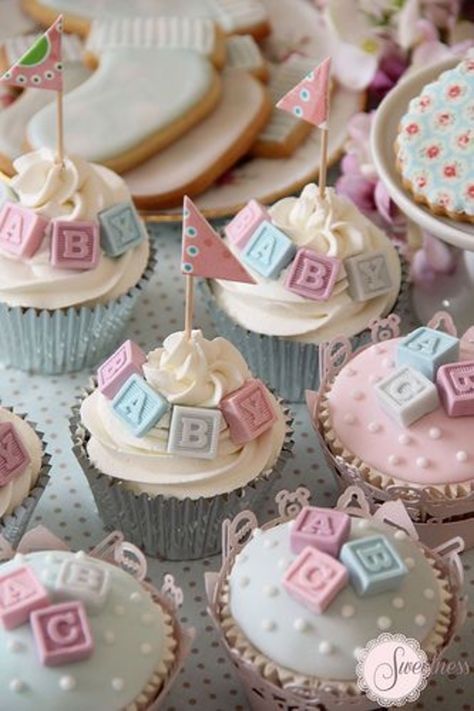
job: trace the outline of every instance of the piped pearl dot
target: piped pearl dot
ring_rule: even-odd
[[[382,380],[382,376],[377,374],[371,374],[369,377],[369,383],[373,384],[379,382]]]
[[[76,680],[73,676],[69,675],[65,675],[67,676],[62,676],[59,681],[59,687],[64,691],[71,691],[75,689],[76,685]]]
[[[426,588],[423,593],[425,598],[429,600],[430,600],[434,599],[435,595],[435,594],[434,590],[430,588]]]
[[[351,425],[355,423],[356,419],[354,415],[351,413],[345,413],[343,417],[344,424],[345,423]]]
[[[26,690],[27,686],[22,680],[15,678],[10,681],[9,685],[9,689],[13,692],[18,693],[20,693]]]
[[[438,440],[441,436],[441,432],[440,428],[436,427],[434,427],[429,429],[429,437],[434,440]]]
[[[308,622],[302,618],[296,618],[294,621],[293,626],[296,631],[302,633],[308,630],[310,626]]]
[[[142,596],[138,591],[134,592],[130,595],[130,600],[135,603],[138,603],[142,601]]]
[[[341,609],[341,614],[343,618],[350,618],[354,616],[355,612],[355,608],[351,605],[344,605]]]
[[[125,614],[125,608],[121,605],[116,605],[114,609],[115,614],[118,616],[124,616]]]
[[[114,632],[110,630],[106,630],[104,633],[104,640],[106,644],[111,645],[115,643],[115,636]]]
[[[387,357],[382,360],[382,365],[386,368],[392,368],[395,366],[395,362],[394,361],[392,358]]]
[[[7,644],[7,648],[9,652],[13,653],[17,653],[23,651],[25,647],[23,643],[18,640],[10,640]]]
[[[403,433],[399,435],[398,440],[400,444],[404,445],[408,445],[411,443],[412,439],[409,434]]]
[[[54,554],[53,554],[50,553],[45,556],[45,562],[49,565],[56,563],[56,558]]]
[[[14,560],[15,562],[20,564],[25,562],[25,557],[23,554],[19,553],[17,553],[16,555],[15,553]]]
[[[276,597],[279,593],[279,591],[277,587],[273,585],[268,585],[264,587],[264,594],[269,597]]]
[[[256,538],[262,535],[262,529],[261,529],[257,527],[252,531],[252,535],[255,539]]]
[[[352,393],[352,398],[357,401],[359,401],[363,399],[364,398],[364,394],[362,391],[358,390],[354,390]]]
[[[248,556],[242,553],[237,556],[236,562],[240,564],[244,564],[248,560]]]
[[[363,651],[363,648],[361,647],[355,647],[353,651],[353,655],[356,660],[357,660],[360,658]]]
[[[261,625],[263,630],[267,631],[271,631],[275,630],[277,625],[276,624],[273,620],[263,619]]]
[[[319,643],[318,648],[319,653],[323,655],[329,655],[333,650],[333,645],[329,642],[325,640],[324,640]]]
[[[420,614],[417,614],[415,618],[415,623],[416,625],[421,627],[425,625],[426,623],[426,618],[424,615]]]
[[[415,566],[415,561],[413,558],[409,557],[407,557],[404,561],[408,569],[412,570]]]
[[[123,690],[125,685],[123,679],[119,677],[118,677],[111,679],[111,685],[113,690],[119,692]]]
[[[85,552],[82,550],[80,550],[75,553],[75,558],[78,559],[82,560],[86,558],[87,557]]]
[[[141,654],[145,655],[145,656],[149,655],[152,651],[152,645],[149,643],[142,643],[140,647]]]
[[[459,450],[456,454],[456,459],[457,461],[462,463],[467,461],[468,457],[467,452],[463,450]]]
[[[345,373],[348,377],[352,377],[355,376],[357,372],[354,368],[350,367],[348,367],[345,369]]]
[[[382,616],[378,618],[377,623],[377,627],[382,630],[386,630],[390,628],[392,624],[392,622],[390,618],[386,616]]]
[[[395,466],[400,464],[401,462],[401,458],[398,456],[394,454],[390,454],[388,457],[388,461],[390,465],[394,465]]]
[[[404,598],[400,597],[396,597],[392,600],[392,604],[394,608],[399,609],[403,609],[405,605],[405,601]]]
[[[266,549],[270,549],[275,547],[278,545],[278,541],[273,539],[273,540],[270,539],[269,541],[268,539],[264,541],[263,546]]]
[[[375,346],[375,352],[378,354],[382,354],[386,352],[386,348],[382,345],[379,344]]]
[[[153,619],[153,615],[150,613],[145,613],[141,616],[141,620],[143,624],[147,624],[151,623]]]
[[[367,519],[361,518],[357,523],[357,528],[360,530],[367,530],[369,526],[369,522]]]
[[[399,541],[404,541],[406,540],[408,536],[406,532],[403,530],[397,530],[394,534],[394,538]]]
[[[376,422],[371,422],[368,424],[368,428],[369,432],[374,433],[374,434],[380,432],[382,428],[380,424]]]
[[[416,465],[421,468],[427,468],[429,465],[429,461],[426,457],[422,456],[416,458]]]
[[[286,558],[282,558],[278,560],[277,565],[280,570],[281,570],[286,568],[288,564],[288,560]]]

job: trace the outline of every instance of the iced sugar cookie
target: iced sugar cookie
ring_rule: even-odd
[[[442,73],[437,80],[424,87],[420,95],[410,101],[407,112],[402,118],[396,143],[397,166],[405,185],[412,193],[416,201],[426,204],[432,212],[463,221],[474,222],[474,55],[470,54],[454,68]]]
[[[269,75],[268,64],[254,38],[250,35],[241,35],[229,37],[226,44],[226,67],[234,69],[243,69],[262,81],[268,81]]]
[[[76,0],[23,0],[24,9],[43,26],[49,26],[56,18],[58,14],[64,14],[65,30],[86,36],[89,30],[90,24],[95,18],[112,19],[128,17],[132,14],[136,17],[170,16],[184,18],[188,17],[214,20],[226,34],[251,34],[258,38],[265,36],[269,30],[268,17],[265,5],[259,0],[134,0],[132,10],[130,0],[81,0],[79,6]]]
[[[65,97],[64,106],[67,150],[120,172],[133,168],[175,140],[212,111],[219,99],[221,91],[221,81],[209,58],[213,57],[219,42],[219,34],[212,21],[170,18],[135,19],[130,21],[94,22],[86,47],[89,56],[96,59],[99,67],[88,80]],[[55,147],[54,106],[47,106],[28,123],[26,138],[30,148]]]

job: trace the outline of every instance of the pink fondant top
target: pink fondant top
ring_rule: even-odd
[[[474,416],[448,417],[441,404],[432,412],[407,427],[400,425],[381,409],[377,399],[374,384],[396,368],[396,349],[399,338],[371,346],[356,356],[341,370],[328,394],[329,409],[332,428],[345,447],[370,466],[382,473],[403,481],[420,485],[435,484],[454,484],[474,479]],[[464,356],[472,359],[472,352]]]

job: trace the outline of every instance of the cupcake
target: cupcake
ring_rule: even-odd
[[[157,708],[156,702],[175,671],[180,654],[180,635],[170,603],[162,596],[119,567],[80,552],[76,553],[60,550],[18,554],[0,567],[0,645],[2,649],[2,663],[0,667],[0,685],[2,689],[2,705],[10,711],[48,711],[98,709],[102,711],[143,711]],[[11,603],[12,590],[28,590],[27,600]]]
[[[0,360],[3,364],[44,373],[69,372],[96,364],[115,348],[140,292],[151,271],[152,261],[146,232],[133,206],[129,192],[123,180],[110,170],[75,157],[66,157],[62,165],[56,162],[51,151],[43,149],[23,155],[14,162],[15,176],[11,179],[9,199],[5,200],[0,212]]]
[[[375,507],[385,500],[401,498],[405,501],[423,539],[432,545],[438,544],[452,534],[466,537],[466,547],[474,543],[472,528],[474,512],[474,354],[469,333],[462,339],[431,327],[420,327],[402,338],[383,323],[373,324],[374,336],[387,339],[359,350],[347,359],[343,367],[328,370],[316,399],[309,397],[312,418],[330,462],[343,485],[356,482],[363,486]],[[439,316],[432,325],[440,325]]]
[[[214,280],[208,281],[205,287],[209,309],[220,333],[239,347],[255,374],[264,379],[288,400],[303,401],[305,388],[317,387],[318,377],[319,345],[334,336],[344,334],[358,344],[367,334],[366,329],[371,320],[391,311],[399,295],[402,281],[402,270],[397,251],[386,235],[357,210],[354,204],[328,187],[322,199],[315,184],[305,186],[300,197],[283,198],[267,210],[253,200],[224,228],[230,247],[257,283],[245,284]]]
[[[279,509],[285,497],[289,506],[282,517],[258,529],[256,519],[249,514],[246,529],[247,539],[243,544],[240,531],[244,520],[228,524],[226,534],[229,546],[225,563],[218,576],[209,575],[210,611],[251,703],[257,708],[351,708],[372,708],[358,686],[356,668],[368,642],[386,631],[416,639],[430,662],[447,646],[460,619],[457,581],[444,561],[410,537],[405,531],[377,520],[336,510],[302,505],[310,493],[303,489],[294,494],[280,492]]]
[[[123,530],[128,538],[151,555],[172,559],[191,559],[213,554],[220,550],[221,525],[224,518],[250,506],[256,506],[275,480],[292,446],[289,412],[260,380],[253,378],[244,359],[233,345],[221,337],[208,340],[195,329],[188,340],[182,331],[167,336],[162,346],[145,355],[135,343],[128,341],[98,370],[98,387],[92,387],[74,409],[71,423],[74,451],[90,484],[101,516],[108,527]]]
[[[25,531],[35,508],[45,488],[49,478],[49,456],[45,451],[45,445],[40,434],[36,433],[35,426],[27,421],[24,415],[17,414],[10,409],[0,407],[0,534],[12,545],[16,545]]]

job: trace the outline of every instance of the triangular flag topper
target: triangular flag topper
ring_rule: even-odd
[[[328,118],[329,108],[329,82],[331,63],[331,59],[329,56],[319,65],[305,76],[301,81],[279,100],[276,106],[320,128],[324,128]]]
[[[63,73],[61,44],[63,27],[63,19],[60,15],[53,24],[44,34],[40,36],[21,58],[0,77],[0,83],[25,88],[35,88],[62,91],[63,87]]]
[[[184,198],[183,219],[182,250],[181,270],[183,274],[211,278],[248,283],[255,283],[254,279],[243,267],[212,227],[202,215],[192,201],[187,196]]]

